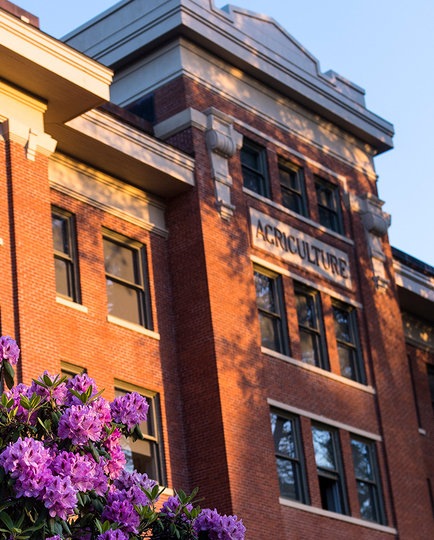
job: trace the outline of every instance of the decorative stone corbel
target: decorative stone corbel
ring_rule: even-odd
[[[345,195],[345,205],[352,210],[360,213],[365,230],[369,254],[371,258],[373,273],[373,277],[377,290],[384,292],[388,289],[389,281],[386,277],[384,265],[386,258],[382,249],[381,238],[385,236],[391,223],[391,216],[382,210],[384,202],[371,193],[367,193],[358,197],[349,193]]]
[[[31,161],[35,161],[36,152],[48,157],[55,151],[57,143],[51,136],[45,133],[38,131],[12,119],[7,119],[0,124],[0,132],[4,139],[8,141],[13,141],[24,147],[26,152],[26,158]]]
[[[242,135],[234,130],[232,118],[218,110],[214,108],[209,108],[202,113],[207,117],[207,125],[205,135],[211,161],[211,175],[214,181],[215,188],[216,204],[220,214],[223,219],[230,220],[236,207],[231,204],[230,191],[232,184],[232,179],[229,174],[228,165],[228,160],[241,148],[243,139]]]

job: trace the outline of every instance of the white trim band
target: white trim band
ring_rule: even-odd
[[[287,499],[279,498],[279,503],[282,505],[314,514],[325,517],[342,521],[359,526],[361,526],[379,531],[390,534],[397,535],[398,531],[394,528],[382,525],[357,518],[332,512],[319,508],[307,505]]]
[[[323,416],[288,405],[270,398],[267,398],[267,403],[271,406],[284,410],[297,415],[309,418],[314,421],[332,426],[349,432],[364,438],[380,442],[382,442],[382,437],[374,433],[359,429],[344,423],[338,422]]]
[[[371,386],[365,385],[317,367],[295,359],[293,358],[263,347],[261,347],[261,352],[267,355],[299,367],[330,379],[365,392],[371,394],[375,395],[376,393],[375,389]]]
[[[250,255],[250,259],[253,263],[280,274],[291,278],[309,287],[322,292],[334,298],[360,309],[363,309],[363,305],[356,301],[331,289],[328,288],[300,276],[293,272],[258,257],[254,255]]]
[[[156,332],[147,329],[141,326],[119,318],[111,315],[107,315],[107,321],[109,322],[128,329],[137,332],[154,339],[160,340],[160,334]]]
[[[56,296],[56,301],[57,303],[70,308],[74,309],[83,313],[88,313],[88,308],[82,305],[72,301],[63,298],[58,296]]]

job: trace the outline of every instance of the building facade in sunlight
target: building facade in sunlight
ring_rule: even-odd
[[[125,448],[129,464],[172,489],[199,485],[207,505],[243,518],[249,540],[362,539],[424,540],[434,537],[433,502],[434,462],[434,269],[390,247],[387,235],[390,220],[378,195],[374,156],[392,148],[393,125],[366,109],[363,90],[333,71],[322,73],[318,61],[272,19],[231,6],[218,10],[211,0],[124,0],[59,41],[39,31],[37,18],[4,0],[0,1],[0,277],[1,331],[18,339],[22,354],[17,379],[26,383],[45,369],[70,375],[86,370],[110,398],[133,389],[148,397],[151,406],[143,440]]]

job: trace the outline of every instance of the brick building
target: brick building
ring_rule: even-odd
[[[211,0],[124,0],[59,41],[41,32],[35,16],[0,0],[0,277],[1,330],[17,338],[22,352],[17,378],[26,383],[44,370],[72,374],[86,370],[108,397],[134,388],[148,397],[152,407],[144,441],[125,448],[129,462],[171,489],[199,485],[208,505],[243,518],[250,539],[378,539],[423,540],[434,537],[432,482],[434,478],[434,332],[433,327],[434,269],[390,247],[386,234],[390,221],[378,196],[373,156],[392,148],[393,126],[366,109],[363,90],[334,72],[321,73],[317,60],[272,19],[230,6],[217,10]]]

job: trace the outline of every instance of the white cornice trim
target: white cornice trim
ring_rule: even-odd
[[[167,239],[168,233],[166,228],[150,221],[127,212],[115,204],[109,204],[99,199],[97,191],[94,194],[84,193],[79,183],[73,181],[72,174],[68,182],[63,178],[59,177],[49,168],[50,187],[55,190],[87,204],[88,204],[146,230],[150,231]],[[54,164],[58,164],[65,167],[78,175],[83,175],[96,182],[96,184],[109,189],[113,193],[119,193],[122,200],[126,197],[136,200],[148,207],[154,207],[161,216],[160,221],[164,222],[165,205],[162,201],[147,194],[139,189],[119,181],[103,173],[60,154],[54,154],[49,161]]]
[[[335,238],[352,246],[354,246],[354,241],[338,233],[336,233],[314,221],[288,209],[282,205],[278,204],[271,200],[244,187],[243,188],[243,192],[248,195],[290,216]]]
[[[429,300],[434,301],[434,278],[426,276],[407,266],[399,261],[394,260],[393,265],[395,273],[396,284],[413,292]]]
[[[267,398],[267,402],[270,406],[275,407],[300,416],[306,417],[316,422],[332,426],[338,429],[341,429],[350,433],[378,442],[382,442],[382,438],[380,435],[360,429],[355,427],[311,412],[291,406],[273,399],[271,398]]]
[[[57,143],[57,141],[47,134],[29,127],[21,123],[14,119],[8,119],[0,124],[0,131],[5,141],[12,141],[22,146],[26,147],[28,159],[32,152],[37,152],[44,156],[49,157],[55,150]]]
[[[264,354],[309,371],[343,384],[357,389],[373,395],[376,393],[375,389],[370,386],[364,385],[328,371],[295,359],[293,358],[263,347],[261,347],[261,352]]]
[[[191,127],[195,127],[201,131],[205,131],[207,126],[207,119],[206,115],[192,108],[188,108],[181,112],[154,126],[154,135],[160,139],[165,140]]]
[[[74,309],[83,313],[88,313],[88,308],[82,305],[72,301],[63,298],[58,296],[56,296],[56,301],[57,303],[70,308]]]
[[[107,315],[107,320],[108,322],[139,333],[156,340],[160,340],[160,334],[156,332],[147,329],[139,325],[111,315]]]
[[[363,305],[349,297],[322,285],[298,275],[297,273],[289,270],[278,265],[271,263],[266,260],[252,254],[251,253],[250,259],[253,263],[290,278],[316,290],[318,290],[336,299],[353,306],[359,309],[363,309]]]
[[[394,528],[378,524],[349,516],[328,511],[321,508],[311,506],[294,501],[282,498],[278,498],[281,505],[304,511],[313,514],[345,522],[390,534],[397,535],[398,531]]]
[[[52,37],[29,25],[24,23],[17,18],[1,10],[0,15],[0,45],[14,51],[19,51],[23,56],[39,65],[44,65],[50,70],[97,94],[104,99],[109,100],[109,88],[113,74],[112,70]],[[75,71],[71,71],[72,67]]]
[[[66,125],[115,149],[137,160],[177,178],[190,185],[194,185],[195,160],[184,153],[134,128],[127,125],[107,114],[97,110],[93,110],[65,124]],[[153,161],[150,156],[155,157]]]

